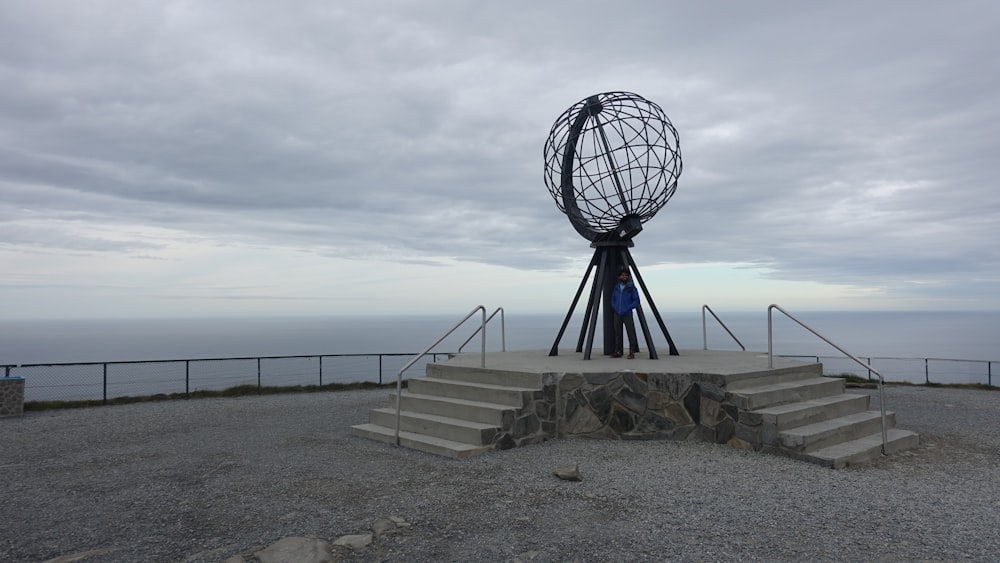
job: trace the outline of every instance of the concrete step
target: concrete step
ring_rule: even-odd
[[[520,408],[525,404],[526,395],[539,391],[538,389],[471,383],[425,377],[408,380],[408,391],[418,394],[461,399],[505,405]]]
[[[726,389],[732,391],[780,383],[821,377],[823,373],[822,364],[818,363],[793,367],[781,368],[758,372],[752,372],[726,375]]]
[[[762,438],[764,443],[777,444],[778,432],[791,428],[868,410],[870,399],[868,395],[843,394],[824,397],[793,403],[784,404],[751,411],[740,411],[740,423],[752,426],[762,426]]]
[[[778,432],[778,443],[782,447],[797,451],[808,452],[831,446],[875,433],[881,434],[881,413],[877,411],[863,411]],[[887,427],[892,429],[895,425],[895,413],[887,412],[886,417]]]
[[[867,462],[877,458],[881,455],[882,441],[881,430],[877,433],[869,435],[814,451],[800,456],[804,460],[835,468],[842,468]],[[919,435],[910,431],[892,428],[887,433],[886,451],[887,455],[915,448],[919,445]]]
[[[482,384],[542,389],[542,374],[538,373],[502,370],[486,368],[474,368],[445,364],[428,364],[426,371],[426,376],[431,378]]]
[[[515,409],[510,406],[486,402],[418,394],[404,390],[401,395],[402,410],[431,414],[435,414],[502,427],[511,424],[515,416]],[[390,396],[390,408],[396,408],[396,396],[393,392]]]
[[[400,445],[409,448],[432,454],[453,458],[463,458],[483,453],[494,449],[492,445],[488,446],[477,446],[408,432],[400,431]],[[352,425],[352,433],[356,436],[379,441],[395,445],[395,433],[394,429],[371,424]]]
[[[845,388],[845,380],[838,378],[819,377],[746,388],[727,392],[734,403],[741,409],[751,411],[777,405],[799,402],[834,395],[842,395]]]
[[[439,415],[406,411],[400,411],[400,429],[413,433],[478,446],[491,444],[499,430],[498,426],[463,420]],[[380,408],[370,411],[370,422],[375,425],[395,429],[396,412],[394,408]]]

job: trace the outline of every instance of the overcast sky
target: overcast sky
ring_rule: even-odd
[[[685,166],[674,197],[635,240],[633,254],[661,310],[764,310],[770,302],[797,309],[1000,309],[1000,196],[996,184],[1000,145],[1000,2],[830,2],[338,1],[0,1],[0,301],[5,317],[176,316],[436,312],[461,315],[480,304],[513,312],[565,312],[593,251],[557,207],[544,186],[542,148],[553,122],[569,106],[594,93],[622,90],[638,93],[662,107],[679,132]]]

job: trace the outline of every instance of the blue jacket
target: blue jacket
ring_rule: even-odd
[[[614,287],[611,298],[611,305],[614,312],[620,315],[631,315],[633,309],[639,305],[639,296],[638,291],[631,280],[624,285],[617,281]]]

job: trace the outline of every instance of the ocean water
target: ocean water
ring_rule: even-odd
[[[32,363],[93,362],[327,354],[414,353],[424,349],[461,319],[461,313],[453,316],[288,317],[271,318],[0,320],[0,365]],[[792,312],[795,316],[855,355],[866,356],[1000,360],[1000,312]],[[564,315],[505,313],[504,323],[507,349],[550,349]],[[773,318],[775,354],[829,355],[838,352],[776,311]],[[767,351],[767,314],[759,313],[715,311],[749,350]],[[701,312],[665,312],[661,315],[678,348],[703,348]],[[709,314],[707,321],[708,344],[711,349],[740,349]],[[476,330],[478,323],[471,320],[435,349],[453,352]],[[582,317],[578,312],[571,321],[560,343],[561,349],[574,347],[580,332]],[[499,315],[488,325],[488,350],[500,350]],[[664,347],[665,340],[651,315],[646,315],[656,343]],[[465,347],[466,351],[478,349],[478,336]]]
[[[461,318],[461,313],[451,316],[232,318],[37,320],[0,320],[0,365],[43,364],[78,362],[127,362],[215,358],[250,358],[274,356],[359,354],[353,357],[316,359],[268,360],[263,372],[287,374],[281,384],[315,383],[325,370],[326,381],[393,379],[409,356],[378,357],[382,354],[412,354],[424,350]],[[1000,312],[792,312],[795,316],[855,356],[868,360],[890,380],[954,382],[1000,383],[1000,373],[993,379],[991,371],[1000,366]],[[239,362],[195,362],[187,373],[179,372],[185,364],[111,366],[112,378],[121,388],[116,394],[184,391],[195,369],[200,388],[257,382],[260,370],[254,360]],[[828,373],[865,373],[834,349],[776,311],[773,318],[774,354],[820,357]],[[550,349],[564,317],[560,314],[519,314],[506,312],[504,321],[506,349]],[[59,389],[66,399],[69,386],[91,387],[107,375],[92,367],[36,369],[28,375],[30,394],[37,398],[42,385]],[[766,312],[716,312],[749,351],[768,350]],[[703,348],[702,313],[697,311],[661,313],[671,335],[680,350]],[[709,314],[706,329],[709,349],[736,350],[740,348]],[[478,320],[471,320],[433,350],[441,352],[455,352],[476,329]],[[560,348],[574,349],[580,333],[582,313],[576,312],[560,343]],[[499,315],[487,329],[489,351],[502,349]],[[646,317],[661,355],[666,355],[665,339],[651,314]],[[465,345],[464,351],[477,351],[481,344],[478,336]],[[161,379],[164,385],[138,388],[136,384]],[[601,334],[595,340],[595,353],[601,353]],[[205,378],[219,379],[208,386]]]

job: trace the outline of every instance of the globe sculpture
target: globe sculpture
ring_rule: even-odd
[[[551,357],[557,355],[560,341],[592,273],[596,271],[576,350],[584,353],[584,359],[590,359],[600,306],[604,302],[604,354],[614,352],[613,312],[610,305],[611,294],[619,272],[630,268],[667,341],[670,355],[678,355],[677,350],[628,249],[635,244],[631,241],[674,194],[683,167],[678,133],[660,107],[638,95],[626,92],[608,92],[587,97],[569,108],[554,122],[543,151],[546,186],[561,211],[566,214],[573,228],[596,249],[550,352]],[[636,312],[651,360],[657,355],[641,305]]]

